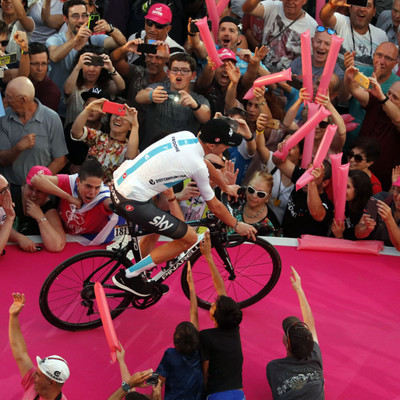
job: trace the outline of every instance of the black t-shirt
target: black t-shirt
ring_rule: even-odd
[[[299,360],[292,356],[281,359],[272,360],[267,366],[267,377],[272,393],[274,400],[324,400],[324,384],[322,358],[321,351],[318,344],[314,341],[314,348],[311,354],[307,359]]]
[[[15,209],[16,217],[13,226],[15,230],[24,235],[40,235],[40,231],[38,223],[35,219],[25,215],[23,211],[22,198],[22,193],[21,186],[11,185],[11,191],[12,199],[15,204]],[[53,201],[49,199],[44,205],[40,207],[44,214],[51,209],[57,209]]]
[[[224,330],[220,328],[213,328],[200,331],[200,353],[201,361],[209,361],[208,380],[206,391],[209,394],[231,390],[242,389],[242,370],[243,358],[239,328]]]
[[[297,191],[293,190],[289,199],[282,223],[283,233],[285,237],[299,237],[304,234],[308,234],[320,236],[327,236],[330,226],[333,213],[333,204],[328,198],[327,194],[324,191],[320,196],[323,206],[326,210],[325,218],[321,221],[316,221],[311,215],[308,208],[307,199],[307,193],[301,189]],[[300,177],[301,177],[305,170],[296,166],[292,175],[291,181],[295,184]]]

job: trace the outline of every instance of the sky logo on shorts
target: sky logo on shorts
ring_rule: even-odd
[[[163,231],[168,229],[172,227],[173,226],[173,222],[169,223],[168,220],[165,220],[166,217],[163,215],[162,217],[158,216],[154,217],[152,221],[149,222],[149,224],[156,226],[159,228],[159,231]]]
[[[129,212],[134,210],[134,207],[131,205],[126,205],[125,208],[125,210]]]

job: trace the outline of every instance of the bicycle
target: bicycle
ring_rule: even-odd
[[[216,296],[208,265],[200,250],[200,245],[203,235],[199,235],[197,242],[190,248],[165,264],[152,278],[151,276],[160,265],[144,273],[153,287],[153,294],[147,297],[139,297],[114,285],[111,278],[121,267],[128,268],[133,264],[128,255],[131,251],[136,262],[141,259],[138,237],[150,234],[143,231],[136,225],[128,220],[128,224],[117,228],[121,233],[130,235],[131,239],[125,246],[122,241],[118,248],[111,250],[92,250],[73,256],[56,267],[47,278],[41,289],[39,302],[41,311],[46,320],[56,327],[71,331],[76,331],[96,328],[102,324],[95,299],[94,285],[97,280],[103,285],[109,305],[111,316],[114,319],[129,307],[140,309],[146,309],[159,301],[163,294],[160,284],[185,263],[181,277],[181,285],[184,293],[189,300],[189,289],[186,278],[187,274],[187,261],[191,263],[194,282],[196,289],[199,307],[209,309]],[[281,262],[279,254],[273,245],[258,236],[255,242],[235,233],[231,234],[229,228],[209,212],[206,218],[187,222],[192,226],[209,228],[213,257],[216,265],[224,279],[228,295],[238,302],[241,308],[248,307],[265,297],[275,287],[281,272]]]

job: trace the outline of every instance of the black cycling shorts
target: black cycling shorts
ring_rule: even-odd
[[[138,225],[147,232],[158,233],[173,239],[180,239],[185,235],[188,229],[188,225],[184,222],[155,206],[152,200],[141,202],[127,199],[119,193],[118,193],[113,186],[110,191],[111,195],[111,199],[115,207],[117,214]]]

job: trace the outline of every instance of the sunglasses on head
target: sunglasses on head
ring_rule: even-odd
[[[365,160],[361,154],[354,154],[354,152],[353,151],[349,151],[347,154],[348,158],[349,161],[351,158],[355,158],[354,159],[356,163],[360,163],[364,160]]]
[[[328,121],[322,121],[319,123],[319,127],[322,129],[326,129],[330,124],[330,122]]]
[[[270,194],[268,193],[263,191],[259,191],[255,190],[252,186],[248,186],[247,188],[247,192],[251,195],[255,194],[261,199],[265,198]]]
[[[217,163],[211,162],[212,165],[217,169],[223,169],[224,167],[225,166]]]
[[[153,25],[157,28],[155,29],[163,29],[170,25],[168,24],[161,24],[151,20],[147,19],[145,19],[146,24],[150,27],[152,27]]]
[[[1,46],[5,47],[9,44],[9,40],[2,40],[4,41],[0,41]]]
[[[333,35],[337,33],[336,32],[334,29],[323,27],[325,26],[319,26],[316,28],[316,32],[322,32],[326,31],[329,35]]]

